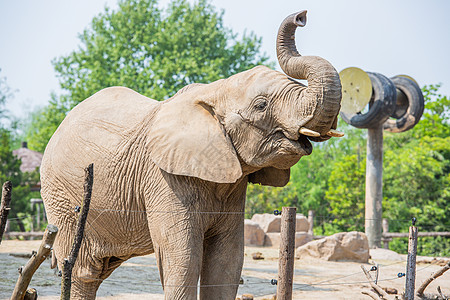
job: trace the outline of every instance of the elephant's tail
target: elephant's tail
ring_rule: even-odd
[[[54,249],[52,249],[51,254],[52,254],[51,257],[51,269],[52,269],[56,268],[57,264],[57,261]]]

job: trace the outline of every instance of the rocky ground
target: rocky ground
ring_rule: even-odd
[[[296,259],[295,264],[294,289],[294,299],[371,299],[360,291],[368,291],[370,287],[360,267],[361,263],[345,262],[328,262],[315,260],[301,261]],[[132,258],[115,271],[101,286],[98,292],[98,299],[163,299],[163,292],[160,283],[154,255]],[[256,299],[271,299],[276,292],[276,286],[270,285],[270,280],[277,278],[278,260],[278,249],[246,247],[246,253],[243,274],[244,284],[240,285],[238,295],[247,294],[253,294]],[[5,240],[0,246],[0,299],[9,299],[17,279],[17,268],[27,263],[26,255],[39,248],[40,241],[15,241]],[[404,255],[399,255],[379,249],[371,253],[373,259],[370,263],[378,263],[380,272],[378,281],[380,286],[394,288],[400,292],[404,291],[405,277],[398,278],[396,274],[405,272],[406,259]],[[47,259],[34,276],[30,286],[36,288],[41,300],[59,299],[60,285],[60,279],[54,271],[50,269],[50,263]],[[434,260],[430,258],[418,257],[416,288],[435,271],[441,268],[440,264],[449,258]],[[450,270],[428,286],[426,293],[436,293],[437,286],[441,287],[443,294],[450,295]],[[253,260],[252,254],[256,252],[260,252],[265,259]],[[365,264],[367,269],[371,269],[371,264]]]

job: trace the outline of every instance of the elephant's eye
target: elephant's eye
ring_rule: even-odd
[[[264,99],[259,99],[255,105],[255,109],[262,111],[267,107],[267,101]]]

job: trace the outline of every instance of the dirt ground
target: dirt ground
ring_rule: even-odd
[[[346,262],[330,262],[314,260],[306,261],[295,260],[294,289],[294,299],[371,299],[360,292],[370,290],[370,286],[361,270],[360,263]],[[98,299],[112,300],[121,299],[164,299],[163,292],[159,280],[159,276],[154,255],[131,258],[120,267],[106,280],[102,284],[97,294]],[[245,252],[245,259],[242,276],[245,283],[239,286],[238,295],[247,294],[253,294],[256,299],[271,299],[276,293],[276,286],[270,284],[271,279],[277,279],[278,263],[278,249],[246,247]],[[18,241],[5,240],[0,246],[0,299],[9,299],[17,279],[19,267],[25,265],[28,259],[19,254],[28,254],[39,248],[40,241]],[[50,263],[47,259],[37,271],[32,280],[30,286],[36,288],[40,299],[45,300],[59,299],[60,287],[60,280],[55,271],[50,269]],[[400,261],[377,257],[376,261],[380,270],[378,282],[381,287],[388,287],[395,288],[400,292],[404,291],[405,277],[398,278],[397,273],[405,273],[406,258],[403,254]],[[420,263],[430,259],[419,257],[417,261],[416,288],[435,271],[441,268],[438,264]],[[436,293],[436,289],[439,285],[445,295],[450,295],[450,270],[428,286],[426,293]],[[264,260],[253,260],[251,254],[255,252],[261,252]],[[371,269],[371,264],[365,264],[367,269]]]

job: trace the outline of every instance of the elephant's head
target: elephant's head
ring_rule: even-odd
[[[152,152],[152,160],[164,170],[174,174],[192,176],[219,183],[231,183],[248,174],[251,182],[277,186],[284,186],[289,181],[289,170],[302,156],[311,154],[312,148],[310,141],[322,142],[333,136],[340,136],[336,129],[341,97],[341,86],[338,74],[331,64],[322,58],[313,56],[300,56],[295,47],[294,34],[297,26],[304,26],[306,22],[306,10],[286,17],[280,27],[277,40],[277,52],[280,65],[287,75],[261,66],[209,84],[188,86],[164,103],[154,118],[150,136],[151,149],[158,149]],[[308,87],[293,79],[307,79]]]

